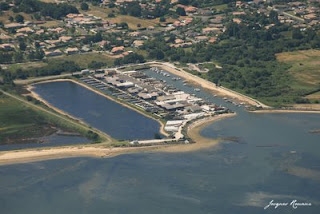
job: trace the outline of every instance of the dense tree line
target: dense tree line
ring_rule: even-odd
[[[154,10],[142,9],[139,3],[135,1],[131,2],[128,2],[122,5],[119,9],[120,13],[124,15],[130,15],[136,17],[150,18],[154,18],[161,17],[169,13],[169,8],[171,7],[170,2],[169,0],[164,0],[157,4]]]
[[[73,6],[66,3],[54,4],[56,3],[49,3],[41,2],[37,0],[15,0],[15,6],[14,10],[17,12],[33,13],[37,12],[42,16],[48,16],[55,19],[60,19],[64,17],[66,15],[70,13],[79,13],[76,7]]]
[[[1,52],[0,53],[0,63],[5,63],[3,64],[7,63],[11,63],[13,60],[13,53]]]
[[[43,76],[54,75],[58,75],[64,72],[75,72],[80,70],[81,69],[75,62],[71,61],[61,60],[63,61],[49,61],[47,65],[43,67],[30,69],[25,71],[22,71],[18,69],[13,75],[14,75],[14,78],[18,78],[23,79],[31,76],[35,77],[36,76]]]
[[[133,54],[126,55],[125,57],[116,59],[114,62],[114,65],[118,66],[120,65],[134,63],[141,63],[145,62],[145,60],[143,56],[135,53],[131,53]]]
[[[84,38],[83,41],[84,44],[96,43],[102,41],[103,38],[102,37],[101,33],[99,32],[94,35],[89,35]]]
[[[204,7],[217,5],[226,4],[237,1],[235,0],[213,0],[215,1],[211,0],[179,0],[179,4],[187,5],[191,5],[197,7]]]

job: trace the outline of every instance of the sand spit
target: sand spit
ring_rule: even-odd
[[[153,152],[189,152],[207,148],[218,144],[219,140],[217,139],[211,139],[203,137],[200,134],[201,129],[208,125],[216,121],[237,115],[233,113],[231,114],[224,114],[202,119],[190,124],[187,131],[189,136],[197,143],[189,144],[168,145],[170,144],[138,147],[120,147],[114,148],[106,144],[67,146],[61,147],[41,148],[6,151],[0,151],[0,165],[5,165],[40,161],[58,159],[78,157],[106,158],[129,153]]]
[[[197,120],[191,124],[187,127],[187,134],[195,143],[191,144],[173,145],[169,147],[166,147],[160,148],[156,151],[167,152],[188,152],[200,150],[219,145],[220,139],[214,139],[203,137],[201,134],[201,130],[207,126],[213,123],[221,120],[224,119],[236,116],[236,113],[229,113],[227,114],[223,114],[210,117],[202,118],[204,119]]]
[[[282,109],[284,110],[280,109],[262,109],[264,110],[249,111],[252,113],[305,113],[316,114],[320,113],[320,111],[312,110],[293,110],[287,109],[289,110]]]

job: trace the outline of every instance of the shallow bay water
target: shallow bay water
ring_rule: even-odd
[[[204,98],[227,106],[237,112],[237,116],[216,122],[203,129],[201,134],[206,137],[227,139],[215,147],[198,151],[179,153],[149,152],[122,155],[111,158],[74,158],[4,166],[0,166],[0,201],[1,213],[47,214],[122,213],[161,213],[196,214],[214,213],[218,214],[233,213],[259,214],[264,213],[291,213],[314,214],[320,212],[320,142],[320,134],[309,132],[320,128],[320,114],[263,114],[249,113],[201,90],[198,95]],[[311,207],[299,207],[294,210],[291,206],[263,209],[272,200],[279,203],[289,203],[293,200],[310,203]],[[181,88],[185,87],[178,81],[171,83]],[[194,89],[187,87],[190,92]],[[168,82],[172,81],[167,77]]]

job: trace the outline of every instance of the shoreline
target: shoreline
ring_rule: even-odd
[[[193,84],[199,85],[203,88],[216,93],[220,96],[226,96],[254,106],[260,106],[267,109],[271,107],[262,103],[261,102],[250,97],[240,93],[224,87],[219,87],[217,86],[213,83],[207,80],[187,72],[180,68],[178,68],[174,65],[168,63],[152,62],[151,62],[147,64],[149,65],[157,67],[158,67],[180,77],[181,77],[189,81]]]
[[[287,109],[289,110],[282,109],[284,110],[278,109],[261,109],[263,110],[248,111],[251,113],[261,114],[265,113],[269,114],[276,113],[304,113],[315,114],[319,114],[320,112],[320,111],[314,110],[293,110]]]
[[[57,159],[80,157],[86,157],[101,158],[112,157],[123,154],[143,152],[170,152],[174,153],[195,151],[208,148],[214,146],[218,146],[222,140],[203,137],[200,133],[204,128],[213,123],[226,118],[234,117],[237,113],[228,113],[200,119],[194,121],[186,127],[187,135],[196,143],[188,144],[173,144],[156,145],[137,147],[111,147],[104,143],[95,145],[82,145],[58,147],[27,149],[0,152],[0,165],[14,164]],[[260,102],[239,93],[235,93],[216,86],[208,81],[199,77],[197,77],[173,66],[161,63],[154,62],[149,64],[159,67],[171,73],[181,77],[193,83],[200,85],[205,89],[223,96],[229,96],[243,101],[250,102],[249,104],[257,106]],[[54,79],[35,83],[27,87],[32,87],[32,85],[49,82],[64,81],[70,81],[107,98],[123,106],[131,109],[145,116],[158,121],[161,125],[160,131],[163,131],[164,125],[161,121],[154,118],[130,106],[84,84],[73,79]],[[251,113],[320,113],[320,111],[287,110],[281,110],[271,109],[268,105],[265,109],[253,111],[248,111]],[[39,99],[51,108],[56,109],[38,95]],[[70,117],[70,115],[58,109],[58,112]],[[29,91],[37,96],[37,94],[31,90]],[[78,121],[80,119],[74,118]]]
[[[85,145],[54,147],[40,148],[5,151],[0,151],[0,166],[5,165],[27,163],[40,161],[60,159],[80,157],[103,158],[112,157],[123,154],[143,152],[173,152],[177,153],[182,152],[188,152],[195,151],[211,147],[218,144],[220,140],[207,138],[201,136],[200,131],[208,125],[226,118],[232,117],[236,115],[234,112],[229,114],[223,114],[197,120],[190,124],[187,130],[188,135],[197,143],[189,144],[180,144],[172,145],[168,144],[137,147],[111,147],[107,144]]]
[[[32,90],[32,85],[54,82],[72,82],[87,89],[116,103],[122,106],[130,109],[144,116],[154,120],[158,122],[160,126],[159,132],[163,135],[165,136],[169,136],[169,134],[165,132],[164,127],[166,126],[158,119],[156,119],[145,113],[136,109],[131,106],[121,102],[116,99],[105,94],[99,91],[94,89],[83,83],[77,81],[73,79],[55,79],[51,80],[47,80],[35,83],[30,86],[30,84],[27,88],[35,98],[46,104],[49,107],[60,113],[80,122],[87,125],[87,124],[80,119],[73,116],[66,112],[55,107],[49,103],[38,94]],[[109,136],[107,133],[106,134]]]
[[[118,155],[144,151],[147,149],[153,149],[157,146],[143,147],[123,147],[125,148],[117,147],[105,147],[108,145],[90,145],[55,147],[40,148],[30,149],[14,150],[10,151],[0,151],[0,165],[6,165],[26,163],[42,161],[52,160],[81,157],[96,158],[100,158],[113,157]]]

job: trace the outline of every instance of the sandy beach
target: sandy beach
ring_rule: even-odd
[[[123,154],[139,152],[187,152],[199,150],[218,145],[219,139],[212,139],[206,138],[200,135],[202,128],[216,121],[237,115],[233,113],[231,114],[223,114],[199,120],[189,125],[187,132],[188,134],[196,143],[191,144],[163,145],[148,146],[140,147],[121,147],[115,148],[103,143],[101,144],[90,145],[57,147],[45,148],[40,148],[6,151],[0,151],[0,165],[4,165],[13,164],[33,162],[47,160],[59,159],[77,157],[82,157],[105,158]]]
[[[226,114],[223,114],[210,117],[202,118],[204,119],[197,120],[191,124],[187,127],[187,135],[196,143],[189,144],[177,145],[173,145],[169,147],[161,148],[160,148],[156,151],[169,152],[189,152],[208,148],[213,146],[217,146],[220,141],[220,139],[214,139],[203,137],[201,134],[201,130],[207,126],[213,123],[221,120],[224,119],[236,116],[236,113],[230,113]]]
[[[278,109],[262,109],[264,110],[249,111],[252,113],[302,113],[319,114],[320,112],[320,111],[314,110],[288,110],[282,109],[284,110]]]
[[[147,148],[149,147],[134,147],[118,148],[114,148],[108,147],[100,144],[98,145],[94,145],[72,146],[58,147],[46,148],[28,149],[9,151],[4,151],[0,152],[0,165],[5,165],[12,164],[33,162],[47,160],[59,159],[77,157],[89,157],[100,158],[116,156],[124,153],[128,153],[140,151],[141,152],[147,149],[153,149],[153,147]]]

